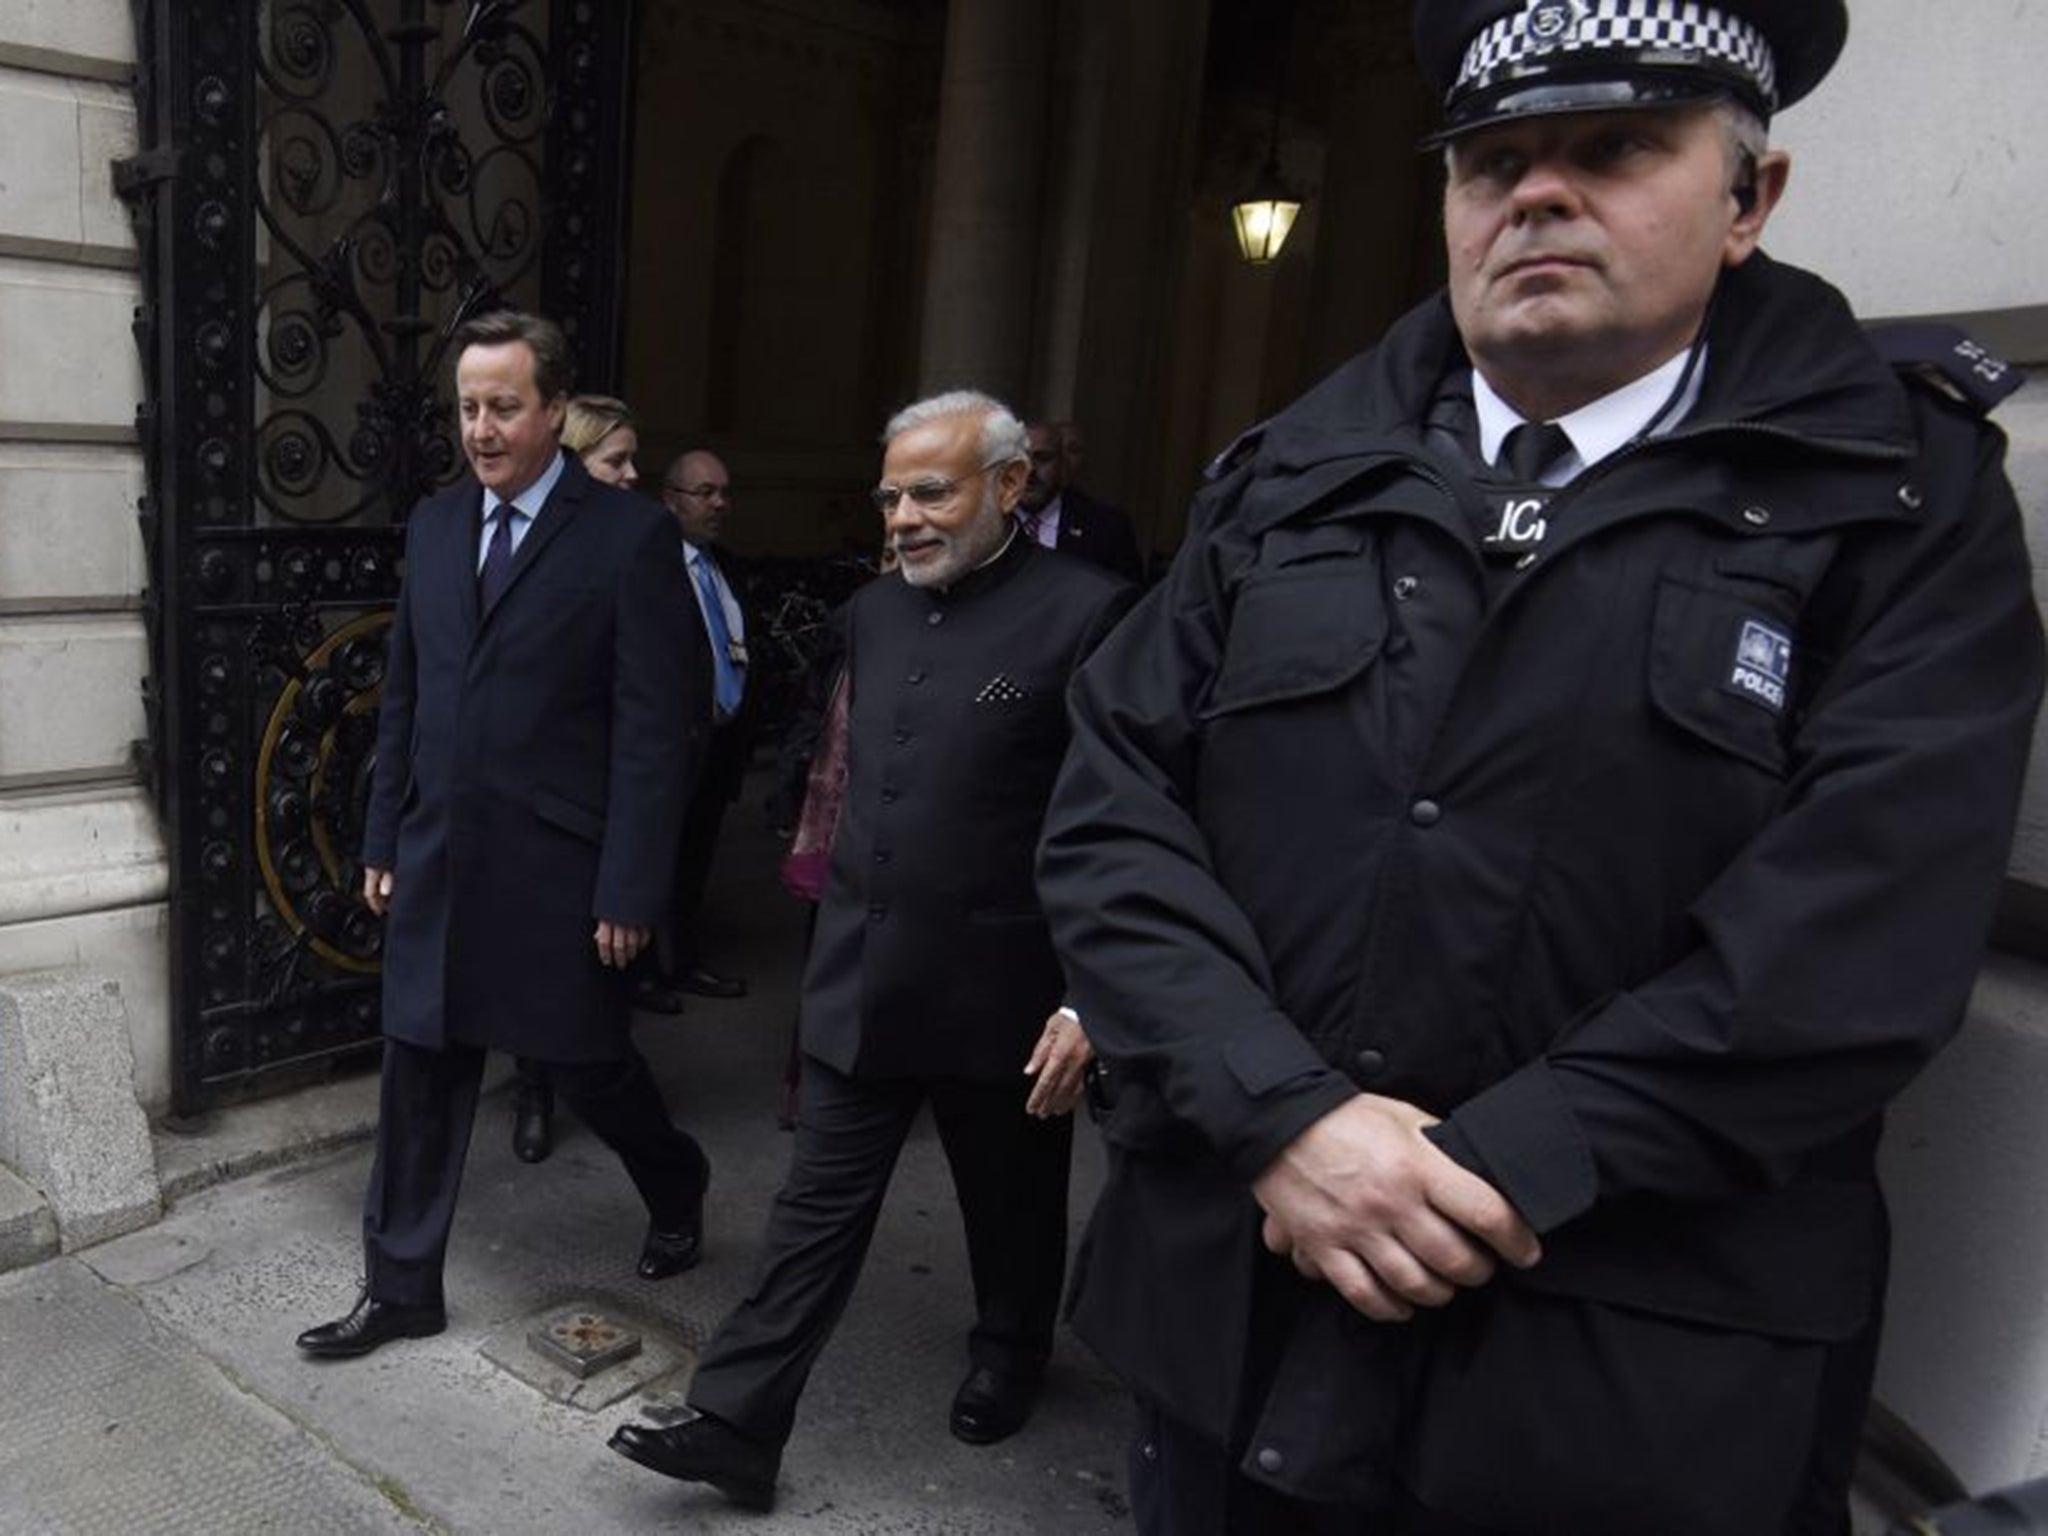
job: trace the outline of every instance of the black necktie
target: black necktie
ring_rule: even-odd
[[[1514,482],[1529,485],[1539,484],[1548,470],[1574,449],[1568,434],[1553,422],[1521,423],[1506,434],[1498,462]]]
[[[479,613],[488,613],[504,590],[509,578],[513,555],[512,520],[516,510],[512,503],[502,501],[490,514],[495,523],[478,577]]]

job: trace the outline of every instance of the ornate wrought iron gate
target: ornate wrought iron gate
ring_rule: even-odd
[[[151,771],[170,837],[174,1091],[185,1112],[245,1087],[262,1073],[357,1047],[376,1034],[380,926],[357,899],[355,853],[371,764],[388,606],[396,594],[404,517],[419,496],[460,472],[444,379],[448,338],[466,315],[507,302],[543,308],[568,327],[593,386],[616,375],[627,104],[629,0],[137,0],[141,154],[116,169],[141,235],[147,299],[135,321],[150,388],[139,422],[148,471]]]

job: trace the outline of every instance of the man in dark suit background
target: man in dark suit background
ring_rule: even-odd
[[[1125,512],[1096,500],[1073,482],[1072,467],[1078,460],[1078,435],[1061,424],[1034,422],[1027,427],[1029,473],[1019,499],[1017,516],[1029,535],[1042,546],[1087,559],[1134,583],[1143,579],[1143,562],[1131,520]]]
[[[419,504],[408,523],[406,566],[382,684],[377,760],[362,850],[365,904],[387,918],[383,964],[384,1064],[376,1156],[364,1207],[365,1289],[350,1314],[302,1333],[297,1345],[313,1356],[350,1356],[445,1327],[442,1266],[488,1047],[541,1061],[588,1127],[619,1155],[651,1214],[639,1273],[659,1279],[695,1264],[708,1165],[695,1140],[675,1128],[629,1035],[625,969],[646,945],[667,893],[688,767],[697,750],[702,645],[667,519],[645,502],[597,482],[558,445],[571,378],[566,339],[551,321],[508,312],[471,319],[455,337],[462,446],[474,475]]]
[[[666,976],[649,979],[635,994],[636,1005],[656,1012],[680,1013],[685,993],[724,1000],[745,996],[745,980],[716,972],[702,962],[699,929],[704,895],[726,808],[740,795],[752,744],[757,690],[749,686],[748,639],[754,625],[727,557],[721,559],[716,547],[725,530],[734,499],[728,467],[709,450],[693,449],[678,456],[662,479],[661,498],[680,529],[696,614],[705,637],[704,695],[711,705],[707,746],[688,796],[667,926],[656,947]]]
[[[766,1508],[804,1382],[852,1292],[901,1144],[921,1106],[930,1103],[962,1205],[978,1314],[969,1342],[971,1368],[951,1407],[953,1435],[977,1445],[1003,1439],[1025,1422],[1052,1344],[1066,1247],[1065,1202],[1073,1107],[1090,1050],[1073,1015],[1060,1007],[1064,984],[1033,889],[1032,858],[1047,798],[1069,736],[1063,698],[1069,676],[1128,605],[1130,589],[1104,572],[1033,545],[1012,518],[1027,475],[1024,428],[988,396],[959,391],[908,407],[890,422],[878,503],[902,574],[868,584],[848,604],[850,777],[805,981],[800,1028],[804,1056],[793,1166],[772,1210],[755,1283],[709,1343],[688,1395],[694,1416],[669,1429],[624,1425],[611,1442],[622,1454],[673,1477],[710,1483],[738,1502]]]

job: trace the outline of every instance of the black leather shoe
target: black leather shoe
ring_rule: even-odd
[[[664,1232],[650,1225],[643,1244],[636,1271],[641,1279],[659,1281],[681,1274],[695,1267],[701,1259],[702,1231],[701,1220],[677,1232]]]
[[[747,993],[747,984],[743,979],[721,975],[701,966],[692,966],[684,972],[680,983],[683,991],[700,997],[728,1000],[744,997]]]
[[[347,1358],[365,1355],[394,1339],[427,1337],[443,1332],[446,1325],[445,1309],[438,1305],[412,1305],[376,1301],[364,1293],[348,1316],[306,1330],[296,1338],[297,1348],[311,1356],[322,1358]]]
[[[536,1089],[522,1085],[515,1091],[515,1118],[512,1143],[516,1158],[530,1165],[540,1163],[549,1156],[552,1148],[552,1091],[544,1088]]]
[[[672,1478],[708,1484],[736,1504],[765,1513],[773,1507],[781,1450],[749,1439],[719,1419],[693,1410],[689,1418],[666,1428],[629,1423],[618,1428],[608,1442],[610,1448],[626,1458]]]
[[[685,1011],[685,1000],[681,988],[652,983],[647,983],[634,988],[630,1003],[635,1010],[666,1015],[679,1015]]]
[[[994,1444],[1016,1433],[1028,1419],[1035,1403],[1039,1382],[1037,1375],[1000,1370],[989,1366],[976,1366],[966,1378],[953,1401],[949,1428],[955,1438],[972,1445]]]

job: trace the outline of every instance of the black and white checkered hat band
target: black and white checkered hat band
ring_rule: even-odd
[[[1536,0],[1524,9],[1504,17],[1482,30],[1467,48],[1451,99],[1488,87],[1537,65],[1548,66],[1572,62],[1572,56],[1622,52],[1648,64],[1667,54],[1672,64],[1712,63],[1752,81],[1766,105],[1776,105],[1775,63],[1765,36],[1751,24],[1716,7],[1683,0]]]

